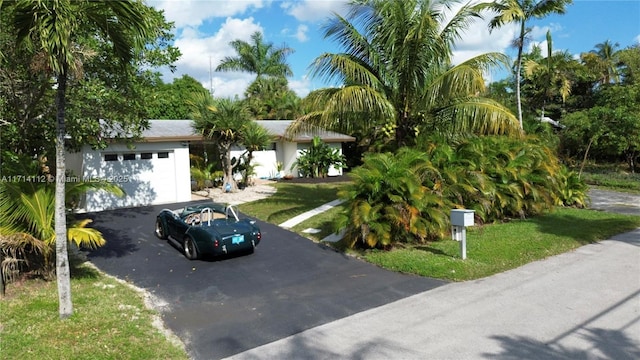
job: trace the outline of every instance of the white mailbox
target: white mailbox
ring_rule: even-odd
[[[474,210],[460,209],[453,209],[450,216],[451,218],[451,225],[456,226],[474,226]]]
[[[460,242],[461,259],[466,259],[466,226],[474,226],[474,210],[460,209],[452,209],[450,217],[452,228],[452,239]]]

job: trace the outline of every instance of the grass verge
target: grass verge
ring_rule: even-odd
[[[543,216],[525,220],[467,228],[467,260],[461,260],[459,243],[452,240],[444,240],[422,245],[407,246],[389,251],[368,250],[356,254],[367,261],[390,270],[455,281],[462,281],[481,278],[515,268],[536,261],[573,250],[581,246],[599,241],[640,227],[640,217],[636,216],[615,214],[596,211],[565,208]]]
[[[188,359],[185,350],[178,344],[171,341],[152,325],[156,312],[145,307],[142,295],[134,289],[100,273],[87,265],[83,265],[74,272],[72,279],[72,296],[74,307],[74,314],[69,319],[60,320],[58,314],[58,303],[56,281],[47,282],[36,280],[30,280],[23,283],[11,284],[7,288],[7,295],[0,303],[2,310],[0,314],[0,358],[7,359]]]
[[[278,183],[274,185],[277,189],[276,193],[265,199],[239,205],[238,207],[241,212],[255,217],[261,220],[275,224],[279,224],[295,216],[337,199],[337,192],[342,184],[341,183],[319,184],[302,184]]]

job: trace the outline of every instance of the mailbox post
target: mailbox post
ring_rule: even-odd
[[[453,209],[450,216],[451,220],[452,228],[452,239],[460,242],[461,255],[462,259],[466,259],[466,226],[474,226],[474,210],[460,209]]]

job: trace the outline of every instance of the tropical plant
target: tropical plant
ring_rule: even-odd
[[[350,172],[353,183],[340,195],[346,202],[346,207],[336,224],[336,230],[345,230],[348,246],[385,247],[404,242],[422,242],[443,238],[449,227],[449,210],[457,208],[473,209],[480,223],[537,215],[550,210],[556,205],[583,207],[587,198],[586,187],[576,174],[562,166],[552,150],[530,135],[522,140],[505,136],[449,137],[431,135],[419,137],[419,146],[414,148],[404,147],[396,154],[386,153],[366,156],[363,165]]]
[[[47,277],[53,272],[52,263],[53,248],[56,243],[56,235],[54,223],[55,187],[52,181],[54,177],[49,172],[45,156],[35,160],[18,157],[4,156],[2,165],[4,178],[0,185],[0,211],[3,215],[3,220],[0,226],[1,245],[4,256],[10,267],[6,269],[14,274],[25,266],[38,272]],[[68,216],[66,240],[80,247],[94,248],[104,245],[106,241],[98,230],[87,227],[92,219],[83,219],[74,221]],[[88,190],[102,189],[118,196],[124,195],[122,189],[114,183],[96,179],[86,182],[76,177],[68,176],[69,179],[78,180],[67,183],[65,196],[68,211],[72,212],[78,198]],[[36,264],[31,268],[30,263]]]
[[[311,75],[322,77],[330,82],[339,83],[340,87],[321,89],[310,93],[307,98],[310,108],[309,113],[297,119],[289,130],[291,134],[304,131],[311,125],[351,134],[368,129],[390,128],[394,132],[396,146],[412,145],[418,132],[467,132],[494,133],[519,132],[515,117],[502,105],[492,100],[479,97],[484,91],[483,71],[490,67],[506,63],[505,55],[494,53],[480,55],[455,66],[451,64],[452,48],[470,23],[478,14],[467,4],[454,13],[447,12],[460,1],[434,0],[374,0],[365,2],[355,1],[350,3],[348,16],[335,15],[324,28],[325,37],[335,39],[344,49],[344,53],[325,53],[316,58],[311,67]]]
[[[79,1],[63,0],[22,0],[15,3],[15,10],[13,22],[18,42],[32,48],[39,48],[47,66],[51,70],[56,81],[56,91],[55,102],[57,111],[56,118],[57,127],[55,140],[56,156],[55,209],[56,269],[59,297],[59,313],[61,318],[67,318],[73,314],[70,284],[70,272],[68,258],[65,204],[65,138],[67,134],[65,128],[65,113],[67,85],[69,78],[81,67],[82,55],[77,52],[79,46],[76,42],[81,28],[85,31],[89,28],[110,41],[116,59],[127,64],[133,57],[133,48],[143,48],[148,25],[145,21],[144,4],[133,1],[114,1],[98,2],[86,0]]]
[[[340,168],[344,165],[345,161],[344,157],[337,148],[331,148],[328,144],[324,143],[319,136],[314,136],[310,145],[309,148],[302,150],[297,159],[292,166],[292,168],[297,168],[300,175],[304,177],[321,178],[326,177],[331,167]]]
[[[207,139],[214,141],[218,149],[220,156],[220,163],[223,173],[223,183],[225,187],[229,186],[231,191],[237,190],[237,185],[233,176],[234,168],[240,164],[240,161],[232,162],[231,150],[234,145],[242,144],[243,138],[243,130],[251,121],[250,114],[242,101],[229,99],[215,99],[208,93],[195,93],[188,102],[192,110],[192,116],[194,120],[194,127],[199,132]]]
[[[446,212],[451,206],[439,195],[424,185],[425,179],[432,170],[424,152],[405,147],[400,149],[397,154],[384,153],[365,156],[364,164],[350,172],[351,183],[339,193],[340,198],[346,201],[346,206],[335,221],[336,230],[345,230],[344,240],[351,247],[385,248],[398,243],[420,243],[446,233],[447,229]]]
[[[525,61],[523,66],[525,79],[532,83],[529,99],[530,106],[538,106],[541,111],[541,118],[545,117],[545,108],[548,106],[554,108],[555,106],[564,105],[571,92],[573,83],[572,78],[578,64],[570,53],[566,51],[553,53],[552,39],[550,31],[548,31],[546,36],[547,40],[547,57],[539,60],[529,59]],[[559,110],[550,115],[558,119],[561,113]],[[554,104],[561,101],[561,104]]]
[[[268,130],[255,121],[249,121],[241,130],[242,143],[246,150],[242,156],[244,165],[246,169],[243,173],[243,181],[245,185],[249,185],[249,177],[254,169],[255,167],[253,163],[253,152],[263,150],[271,144],[273,137]]]
[[[581,54],[581,57],[585,65],[589,66],[591,70],[598,74],[598,81],[600,85],[603,85],[613,83],[620,83],[621,79],[618,67],[619,59],[618,60],[617,48],[619,48],[619,44],[606,40],[605,42],[596,44],[595,49],[587,53]]]
[[[489,27],[490,31],[515,22],[519,27],[518,38],[514,40],[514,44],[517,49],[517,55],[514,72],[515,73],[517,113],[521,130],[523,126],[522,104],[521,97],[521,74],[523,54],[526,37],[530,30],[526,26],[527,22],[534,18],[542,18],[554,13],[559,14],[565,14],[565,7],[573,2],[572,0],[494,0],[493,2],[476,5],[477,10],[487,10],[496,15],[490,20]]]
[[[47,258],[50,253],[50,247],[40,240],[27,233],[13,233],[5,235],[0,232],[0,297],[5,295],[6,284],[15,281],[23,270],[35,268],[36,272],[39,269],[45,270],[43,265],[35,265],[32,263],[42,263],[41,259]],[[48,276],[48,271],[42,271],[42,276]]]
[[[286,64],[286,57],[293,53],[293,49],[286,47],[274,47],[272,43],[265,43],[261,32],[256,32],[251,35],[251,42],[236,40],[230,42],[231,47],[236,51],[237,56],[233,57],[226,56],[216,68],[216,71],[242,71],[256,74],[256,80],[266,76],[281,77],[291,76],[293,74],[288,64]]]

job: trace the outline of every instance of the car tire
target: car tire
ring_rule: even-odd
[[[168,237],[164,227],[160,218],[157,218],[155,226],[155,233],[157,237],[163,240],[166,240]]]
[[[183,245],[184,249],[184,254],[186,258],[190,260],[194,260],[198,259],[198,251],[195,244],[194,240],[189,236],[185,236]]]

